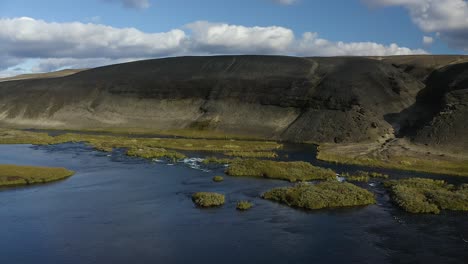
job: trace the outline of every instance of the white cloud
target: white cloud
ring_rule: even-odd
[[[297,2],[299,0],[270,0],[272,1],[279,4],[284,5],[291,5]]]
[[[423,54],[427,53],[421,49],[410,49],[405,47],[401,47],[394,43],[387,45],[371,42],[352,42],[348,43],[342,42],[332,42],[328,40],[319,38],[317,33],[308,32],[303,34],[303,37],[299,40],[295,46],[296,50],[296,54],[304,56],[309,56],[312,54],[316,56],[346,56],[350,55],[359,56],[367,56],[371,55],[378,56],[400,55]]]
[[[71,23],[49,23],[42,20],[22,17],[24,18],[0,19],[0,55],[7,55],[19,58],[61,58],[65,57],[80,58],[94,58],[99,57],[112,58],[133,57],[164,56],[176,54],[186,36],[184,31],[177,29],[161,33],[145,33],[133,28],[117,28],[96,24],[75,22]]]
[[[150,4],[149,0],[102,0],[100,1],[113,2],[120,2],[124,7],[129,8],[141,9],[145,9],[149,8],[151,4]]]
[[[425,53],[424,50],[401,47],[396,44],[385,45],[371,42],[336,42],[320,38],[317,33],[309,32],[297,38],[291,29],[277,26],[259,27],[250,27],[202,21],[191,23],[180,29],[174,29],[167,32],[153,33],[148,33],[132,28],[117,28],[100,24],[73,22],[69,23],[58,23],[22,17],[22,18],[0,19],[0,68],[4,76],[7,68],[10,73],[12,68],[26,60],[33,60],[37,63],[29,68],[36,72],[51,71],[64,68],[75,68],[92,67],[147,58],[163,57],[183,55],[249,54],[267,54],[309,56],[373,55],[388,55]]]
[[[431,45],[434,41],[433,37],[427,36],[423,36],[423,44],[427,45]]]
[[[363,0],[369,4],[381,6],[403,6],[408,10],[413,21],[419,28],[425,32],[431,32],[438,33],[443,41],[444,40],[452,47],[462,49],[468,52],[468,2],[463,0]]]
[[[271,54],[281,54],[285,52],[294,40],[294,34],[292,30],[282,27],[273,26],[271,27],[249,27],[217,23],[211,23],[203,21],[199,21],[186,26],[192,31],[191,38],[192,49],[208,53],[248,53]]]

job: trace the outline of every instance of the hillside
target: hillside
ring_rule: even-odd
[[[1,78],[0,77],[0,82],[9,81],[21,80],[32,79],[36,79],[53,78],[62,77],[74,74],[81,71],[86,70],[84,69],[64,69],[66,70],[62,70],[53,72],[44,73],[26,74],[19,75],[11,77]]]
[[[466,57],[448,58],[424,56],[372,58],[356,57],[308,58],[273,56],[218,56],[214,57],[185,57],[149,60],[108,66],[84,71],[66,77],[0,82],[0,121],[3,126],[26,128],[66,128],[70,129],[111,128],[136,128],[156,130],[179,129],[201,129],[295,141],[332,142],[352,142],[373,141],[397,136],[414,138],[418,141],[438,145],[443,137],[451,141],[442,130],[447,128],[446,122],[453,124],[460,142],[466,142],[465,123],[455,125],[456,120],[467,120],[467,110],[454,111],[447,114],[446,108],[454,104],[466,106],[466,98],[462,88],[466,86],[468,64],[458,63]],[[453,88],[452,76],[457,80],[457,89]],[[438,62],[426,67],[425,60]],[[413,65],[412,70],[408,70],[408,65]],[[427,71],[431,72],[429,77],[425,76]],[[440,107],[434,108],[435,101]],[[444,77],[448,71],[450,77]]]

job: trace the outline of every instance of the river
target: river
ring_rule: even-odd
[[[68,263],[72,264],[97,263],[299,263],[465,263],[468,258],[468,213],[444,212],[440,215],[415,215],[404,212],[393,205],[381,184],[365,184],[361,185],[376,193],[378,204],[356,208],[309,211],[295,209],[259,198],[260,194],[270,188],[290,185],[286,182],[266,179],[226,177],[223,183],[212,183],[212,176],[223,174],[223,167],[205,167],[198,164],[155,162],[125,156],[122,151],[115,151],[111,154],[100,152],[82,144],[69,143],[49,146],[15,145],[0,145],[0,163],[11,164],[66,167],[77,172],[74,176],[66,180],[44,185],[0,190],[0,263]],[[288,145],[282,153],[294,160],[306,160],[319,165],[330,167],[340,172],[359,169],[352,166],[332,165],[315,160],[312,148],[301,145]],[[195,207],[191,200],[191,194],[200,191],[214,191],[226,194],[226,204],[220,208],[202,209]],[[394,178],[409,176],[423,176],[445,179],[455,183],[467,182],[464,178],[384,170]],[[234,210],[237,200],[250,200],[256,205],[245,213]],[[203,154],[191,153],[194,157]]]

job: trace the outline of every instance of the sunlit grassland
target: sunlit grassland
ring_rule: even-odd
[[[115,148],[123,148],[127,149],[127,154],[134,156],[145,158],[161,158],[176,159],[185,158],[184,154],[177,151],[201,151],[227,153],[238,153],[249,156],[275,156],[275,150],[279,149],[283,146],[279,143],[268,141],[252,141],[217,139],[200,139],[178,138],[157,138],[131,137],[119,135],[99,135],[68,133],[53,137],[45,133],[32,132],[15,130],[0,130],[0,144],[35,144],[39,145],[56,144],[71,142],[83,142],[92,146],[96,149],[102,151],[111,151]]]
[[[443,174],[459,176],[468,176],[468,161],[464,160],[452,160],[428,158],[423,156],[419,158],[402,155],[387,156],[384,160],[377,157],[363,156],[352,156],[345,153],[340,153],[324,148],[319,147],[319,153],[318,151],[317,159],[338,164],[346,164],[382,168],[402,170],[423,172]]]
[[[375,172],[360,171],[356,171],[358,172],[352,174],[346,173],[342,173],[340,176],[344,177],[347,181],[356,182],[367,182],[372,178],[377,178],[386,179],[389,177],[388,175]]]
[[[222,194],[210,192],[197,192],[199,193],[194,193],[192,196],[192,200],[197,206],[202,207],[214,207],[223,205],[225,202],[225,196]]]
[[[315,209],[369,205],[376,203],[374,195],[370,192],[358,186],[348,183],[343,183],[336,181],[325,181],[316,184],[306,183],[300,183],[290,187],[285,187],[275,188],[266,192],[262,196],[263,198],[285,204],[292,207],[314,210]]]
[[[239,201],[238,203],[237,201],[236,208],[237,210],[244,211],[251,209],[253,206],[253,204],[251,202],[247,201]]]
[[[287,180],[291,182],[316,180],[331,179],[336,179],[336,174],[333,170],[314,166],[310,163],[297,161],[298,162],[284,162],[267,160],[247,159],[237,159],[231,162],[226,172],[229,176],[254,177],[261,177],[265,178]]]
[[[64,168],[42,167],[29,166],[7,165],[0,165],[0,187],[6,187],[13,186],[34,184],[45,183],[61,180],[71,176],[75,173]]]
[[[443,210],[468,211],[468,184],[464,184],[456,187],[441,180],[436,180],[420,178],[411,178],[407,179],[386,181],[385,186],[389,188],[391,192],[393,201],[401,208],[406,211],[412,213],[430,213],[439,214]]]

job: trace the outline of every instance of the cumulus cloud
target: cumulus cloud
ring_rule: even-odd
[[[103,0],[101,1],[110,2],[120,2],[124,7],[129,8],[142,9],[146,9],[150,7],[150,3],[149,0]]]
[[[96,24],[75,22],[71,23],[51,23],[30,18],[23,17],[10,19],[0,19],[0,55],[7,55],[18,58],[29,58],[33,57],[48,58],[61,58],[65,57],[76,58],[93,58],[100,57],[111,58],[159,56],[175,54],[179,49],[186,36],[184,31],[177,29],[161,33],[145,33],[133,28],[117,28]]]
[[[432,32],[436,33],[452,47],[468,51],[468,2],[463,0],[363,0],[368,4],[380,6],[402,6],[408,10],[413,21],[419,28],[425,32]]]
[[[367,56],[371,55],[378,56],[402,55],[421,54],[427,53],[421,49],[410,49],[405,47],[401,47],[394,43],[387,45],[371,42],[352,42],[348,43],[342,42],[333,42],[319,37],[317,33],[308,32],[303,34],[302,38],[297,41],[297,45],[295,45],[296,54],[304,56],[310,56],[311,54],[315,56],[346,56],[350,55],[357,56]]]
[[[423,36],[423,44],[427,45],[431,45],[434,41],[434,39],[432,37],[428,36]]]
[[[3,75],[17,65],[27,60],[33,59],[36,63],[30,70],[36,72],[51,71],[66,68],[86,68],[141,59],[185,55],[249,54],[265,54],[311,56],[372,55],[396,55],[425,53],[424,50],[401,47],[396,44],[385,45],[371,42],[336,42],[320,38],[317,33],[309,32],[297,37],[291,29],[277,26],[259,27],[249,27],[238,25],[200,21],[189,24],[179,29],[174,29],[167,32],[147,33],[134,28],[117,28],[99,24],[75,22],[69,23],[58,23],[22,17],[21,18],[0,19],[0,70]]]
[[[191,30],[191,48],[194,50],[209,53],[246,53],[269,54],[280,54],[285,52],[294,40],[294,34],[292,30],[282,27],[273,26],[271,27],[249,27],[217,23],[212,23],[200,21],[187,25],[187,28]]]

